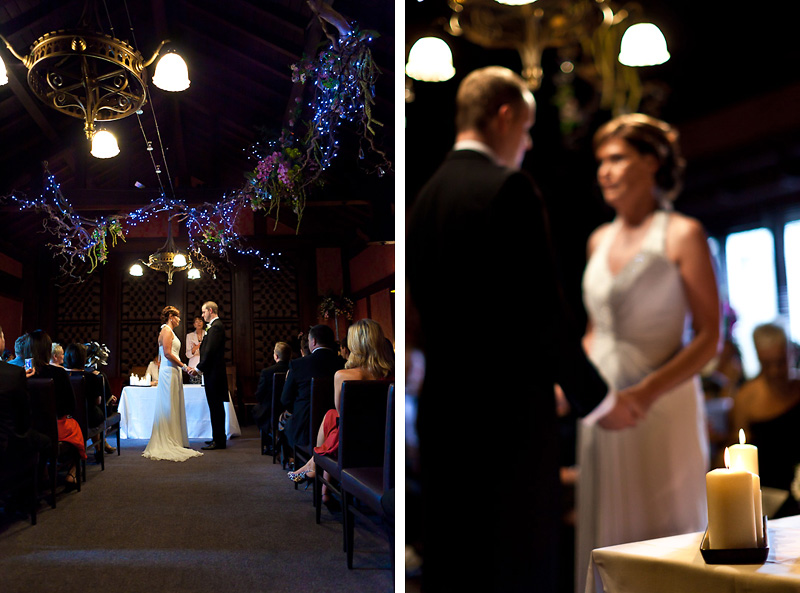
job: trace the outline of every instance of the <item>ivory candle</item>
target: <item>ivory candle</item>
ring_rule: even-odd
[[[753,473],[729,468],[729,451],[726,447],[725,454],[726,468],[712,470],[706,474],[708,517],[708,526],[709,548],[714,549],[734,549],[755,548],[757,544],[756,517]]]
[[[746,444],[744,429],[740,429],[739,434],[739,444],[728,447],[730,455],[730,468],[747,471],[753,474],[759,475],[758,458],[758,449],[754,445]]]
[[[751,473],[752,479],[752,489],[754,504],[754,511],[756,532],[757,544],[758,547],[764,547],[765,543],[764,532],[762,501],[762,495],[760,487],[760,476]]]

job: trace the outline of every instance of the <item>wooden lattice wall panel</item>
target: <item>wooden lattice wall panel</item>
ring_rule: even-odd
[[[72,342],[86,343],[90,341],[103,342],[100,323],[102,311],[102,272],[98,270],[86,277],[84,282],[58,287],[58,294],[56,324],[56,332],[51,337],[53,341],[61,344],[65,347]]]
[[[165,274],[149,272],[140,277],[134,277],[127,274],[122,274],[120,321],[120,341],[119,350],[120,372],[122,377],[128,376],[132,367],[145,365],[154,358],[158,350],[157,342],[160,325],[160,315],[166,302],[167,279]]]

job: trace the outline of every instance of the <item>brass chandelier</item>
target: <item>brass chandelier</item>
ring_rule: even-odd
[[[100,29],[97,8],[92,0],[88,0],[76,29],[50,31],[31,44],[29,55],[21,56],[4,37],[0,38],[11,53],[28,69],[27,80],[29,88],[42,102],[63,114],[83,120],[87,139],[94,141],[99,131],[95,123],[117,120],[139,113],[147,100],[147,67],[153,63],[168,40],[162,41],[151,58],[146,61],[139,51],[128,43],[110,35],[93,31],[92,16]],[[177,87],[164,90],[182,90],[189,85],[185,64],[181,59],[183,75],[167,75],[166,80],[174,82],[179,78],[185,79]],[[113,139],[112,154],[94,155],[103,158],[120,152]],[[158,79],[165,77],[160,73],[161,60],[153,82],[160,87]]]
[[[454,37],[462,36],[478,46],[489,49],[512,49],[518,51],[522,64],[521,74],[532,90],[538,89],[543,78],[542,53],[546,48],[565,48],[573,55],[582,55],[587,58],[583,63],[573,65],[597,86],[602,106],[615,112],[635,110],[641,97],[641,84],[633,66],[656,65],[670,59],[662,33],[652,24],[645,24],[641,6],[632,2],[620,7],[611,0],[447,0],[450,13],[443,30]],[[428,81],[446,80],[453,75],[452,58],[446,55],[441,69],[434,68],[435,57],[432,51],[425,51],[420,60],[412,60],[415,47],[411,47],[406,72],[412,78]],[[636,34],[644,31],[655,35],[632,47]]]
[[[140,260],[142,264],[153,270],[166,273],[168,280],[168,284],[172,285],[173,279],[173,273],[189,269],[190,271],[190,278],[199,277],[191,274],[191,270],[195,269],[192,262],[191,256],[188,252],[184,254],[177,249],[172,236],[172,223],[170,218],[167,225],[168,233],[167,239],[165,243],[160,249],[149,255],[147,261]],[[139,264],[134,264],[130,270],[130,274],[136,276],[142,276],[143,270]]]

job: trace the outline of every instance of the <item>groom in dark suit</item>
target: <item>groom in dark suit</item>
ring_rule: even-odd
[[[533,145],[529,133],[535,117],[535,100],[521,77],[505,68],[489,67],[470,73],[459,86],[456,101],[456,144],[417,198],[408,214],[406,265],[409,295],[419,321],[417,332],[427,365],[418,408],[418,424],[423,514],[423,592],[459,590],[458,578],[470,579],[466,590],[555,592],[561,519],[558,442],[554,384],[559,383],[578,415],[588,414],[606,397],[607,387],[582,352],[579,333],[572,327],[560,289],[543,202],[531,178],[520,170],[525,153]],[[475,361],[478,351],[504,344],[504,359],[490,371]],[[619,402],[611,411],[617,427],[634,424],[633,411]]]
[[[207,324],[206,335],[201,344],[200,351],[200,359],[196,367],[203,375],[212,428],[212,440],[201,449],[208,450],[226,449],[225,412],[224,404],[228,399],[228,390],[225,359],[224,354],[226,337],[223,323],[218,316],[218,306],[215,302],[209,301],[202,305],[202,316]]]

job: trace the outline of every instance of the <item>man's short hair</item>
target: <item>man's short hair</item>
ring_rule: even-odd
[[[22,355],[25,341],[27,333],[20,336],[15,340],[14,348],[15,350],[15,355],[20,356]]]
[[[328,325],[320,324],[312,327],[309,331],[309,339],[314,339],[319,346],[328,347],[335,347],[335,338],[333,330]]]
[[[219,308],[217,304],[215,302],[211,301],[206,301],[202,306],[203,308],[207,308],[212,311],[213,314],[218,316],[219,314]]]
[[[276,342],[274,349],[274,353],[278,356],[278,360],[283,362],[291,359],[292,351],[291,347],[288,343],[284,342]]]
[[[465,77],[459,86],[456,98],[456,132],[462,132],[468,130],[476,130],[484,133],[490,121],[499,111],[501,106],[507,104],[513,105],[515,110],[521,107],[530,105],[533,96],[521,76],[506,68],[498,66],[490,66],[473,71]]]

